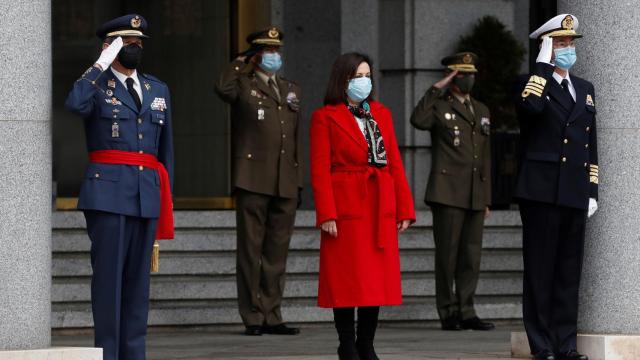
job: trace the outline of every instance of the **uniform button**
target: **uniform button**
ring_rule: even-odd
[[[117,118],[117,115],[115,114],[114,113],[113,118]]]
[[[247,159],[251,159],[252,158],[252,154],[247,154]]]
[[[447,170],[446,169],[442,169],[441,172],[442,174],[446,174],[447,172]]]
[[[473,170],[473,172],[476,172],[477,170],[478,169],[474,167]]]
[[[160,120],[159,123],[161,125],[164,123],[163,120]]]
[[[568,144],[568,139],[564,139],[564,144]]]
[[[460,128],[458,126],[454,126],[454,130],[458,130]]]
[[[260,101],[257,103],[260,105],[262,105],[262,102]]]
[[[478,156],[476,155],[474,155],[474,159],[478,159]]]
[[[237,66],[233,68],[236,70],[234,71],[239,71],[239,67]]]
[[[589,148],[589,144],[585,144],[585,148]]]
[[[562,157],[562,162],[566,162],[567,160],[567,158],[566,157]]]
[[[138,124],[142,124],[142,119],[140,118],[137,119]]]
[[[586,163],[584,163],[584,167],[586,168],[588,164]]]
[[[569,127],[570,125],[570,123],[566,123],[566,126]]]
[[[281,149],[281,153],[284,154],[285,152],[284,148],[282,151]]]
[[[298,163],[296,163],[295,162],[294,167],[298,167]]]
[[[586,131],[589,132],[590,131],[590,127],[586,127]]]
[[[144,170],[144,167],[143,166],[139,166],[139,170],[142,171]]]
[[[139,134],[138,137],[141,141],[143,138],[143,134]]]
[[[286,134],[282,134],[282,138],[286,138]]]
[[[282,106],[278,106],[278,109],[281,110],[282,108]]]
[[[477,133],[474,131],[472,131],[472,135],[475,135]]]
[[[139,154],[143,154],[143,151],[141,150],[139,150]]]
[[[99,178],[100,176],[100,174],[99,173],[95,173],[94,177],[95,175],[95,178]]]
[[[284,121],[281,121],[281,124],[284,124]]]

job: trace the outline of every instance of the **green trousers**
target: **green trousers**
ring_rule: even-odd
[[[485,211],[470,210],[443,205],[435,204],[431,206],[433,214],[433,230],[436,249],[435,260],[436,290],[436,303],[440,319],[445,319],[452,316],[458,316],[463,320],[475,317],[474,298],[479,276]]]

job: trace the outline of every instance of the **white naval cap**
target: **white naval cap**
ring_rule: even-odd
[[[529,39],[538,39],[544,36],[555,37],[568,36],[576,38],[582,37],[583,36],[575,32],[577,31],[579,24],[578,19],[574,15],[568,14],[561,14],[552,18],[529,35]]]

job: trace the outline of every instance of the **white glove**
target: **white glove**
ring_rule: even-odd
[[[598,207],[597,202],[594,198],[590,198],[589,200],[588,211],[588,218],[589,218],[597,211]]]
[[[115,59],[123,46],[123,41],[121,37],[118,37],[105,49],[102,52],[99,58],[96,62],[104,72],[112,63]]]
[[[552,38],[548,36],[544,36],[542,40],[542,45],[541,43],[540,51],[537,57],[536,62],[539,62],[551,64],[551,60],[553,49],[553,40]]]

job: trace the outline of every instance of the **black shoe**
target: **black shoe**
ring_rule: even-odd
[[[373,341],[367,340],[361,342],[359,338],[356,342],[356,346],[359,356],[360,360],[379,360],[379,359],[376,353],[373,345]]]
[[[248,336],[261,336],[263,333],[262,326],[247,326],[245,330],[244,334]]]
[[[457,331],[461,330],[461,328],[459,320],[457,315],[455,315],[441,320],[441,329],[447,331]]]
[[[338,348],[338,352],[339,360],[361,360],[356,345],[354,341],[347,342],[341,342]]]
[[[575,350],[572,350],[567,352],[558,354],[557,359],[562,360],[588,360],[588,357],[579,353]]]
[[[262,332],[266,334],[283,335],[297,335],[301,332],[299,328],[289,327],[283,323],[282,324],[271,326],[266,325],[262,327]]]
[[[533,359],[538,360],[554,360],[556,359],[552,352],[548,351],[541,351],[533,356]]]
[[[469,319],[460,321],[460,327],[465,330],[475,330],[486,331],[495,329],[495,325],[492,323],[483,321],[477,317],[474,317]]]

